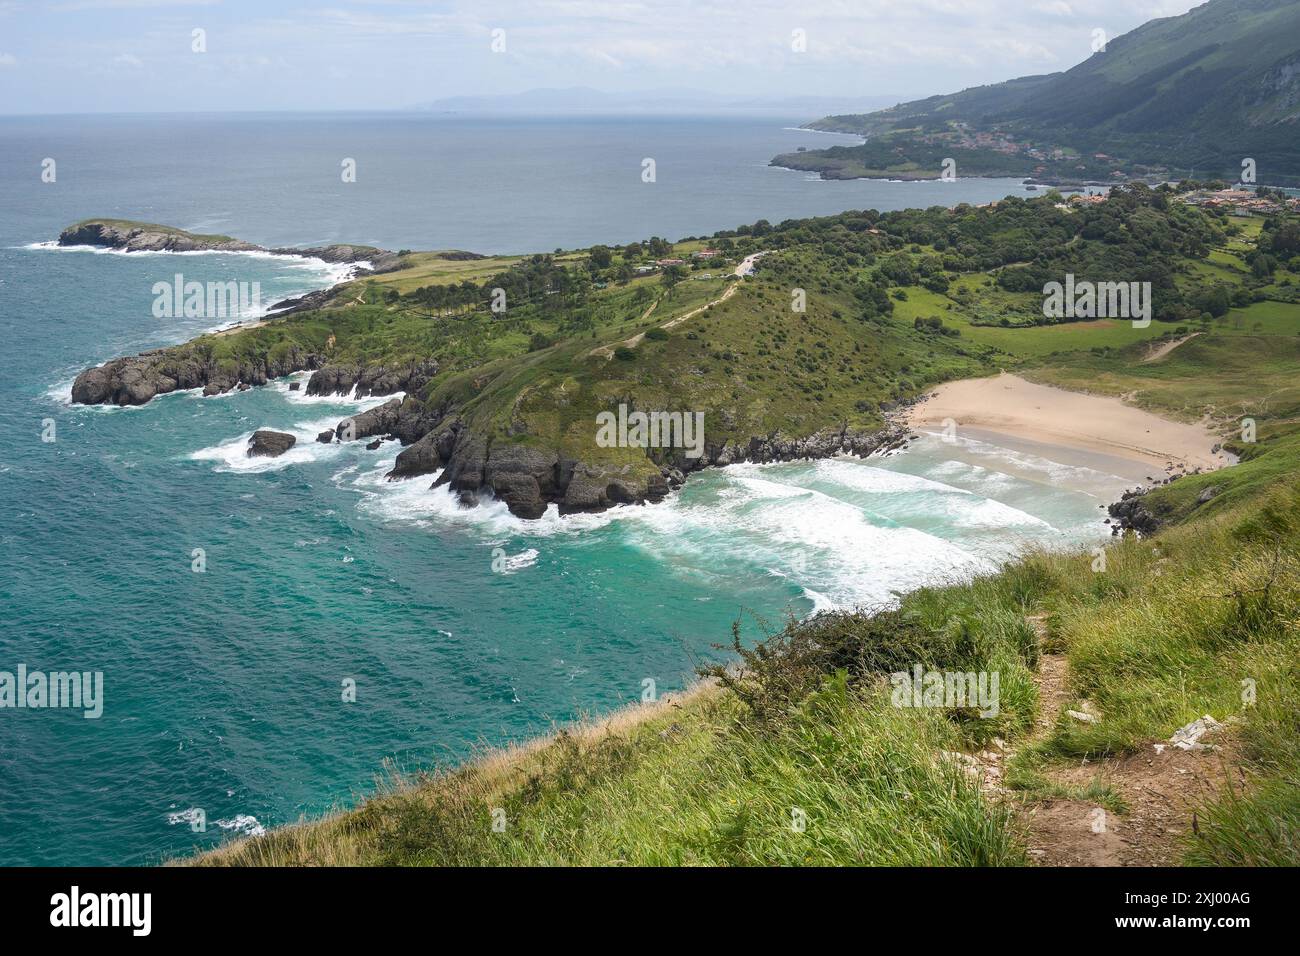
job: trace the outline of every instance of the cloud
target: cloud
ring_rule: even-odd
[[[0,53],[0,68],[16,68],[18,61],[17,59],[13,54],[7,53]]]
[[[127,10],[138,9],[156,9],[170,7],[213,6],[221,0],[72,0],[72,2],[60,4],[54,9],[66,11],[79,11],[103,9]]]
[[[21,54],[23,76],[47,72],[54,80],[49,108],[72,109],[89,95],[70,78],[111,69],[121,85],[101,94],[119,108],[159,109],[181,97],[210,109],[395,106],[435,96],[480,95],[573,84],[613,91],[687,85],[717,93],[848,96],[882,91],[911,98],[1070,67],[1090,55],[1090,29],[1100,27],[1114,38],[1153,16],[1181,14],[1202,0],[902,0],[748,0],[739,6],[732,0],[328,0],[320,6],[289,0],[171,0],[56,0],[42,7],[21,7],[24,35],[10,41],[13,0],[0,0],[0,16],[9,49]],[[201,8],[214,57],[189,56],[191,20]],[[157,70],[187,77],[184,90],[162,89],[146,82]],[[507,33],[504,55],[490,49],[494,29]],[[96,10],[98,15],[67,14],[67,10]],[[796,29],[807,43],[791,43]]]

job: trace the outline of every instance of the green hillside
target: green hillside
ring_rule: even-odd
[[[904,104],[872,114],[832,116],[811,124],[812,128],[865,134],[877,141],[829,155],[861,176],[900,152],[926,170],[939,170],[925,146],[961,144],[959,132],[994,131],[1048,151],[1033,164],[1049,177],[1106,180],[1116,168],[1134,177],[1152,173],[1173,179],[1193,172],[1204,177],[1238,178],[1244,157],[1257,160],[1259,181],[1277,185],[1300,185],[1300,6],[1288,0],[1211,0],[1181,16],[1155,20],[1125,35],[1110,39],[1105,49],[1064,73],[1029,77]],[[1022,175],[1023,158],[985,149],[964,161],[950,151],[966,175]],[[827,151],[817,151],[792,160],[814,165]],[[1100,151],[1112,160],[1095,168],[1087,159]],[[1067,152],[1057,160],[1049,152],[1056,147]]]
[[[1068,204],[1057,194],[976,208],[851,212],[832,217],[747,226],[709,237],[713,258],[692,257],[705,242],[652,243],[498,260],[407,254],[405,267],[340,287],[324,307],[89,370],[74,383],[74,400],[134,402],[177,387],[233,388],[304,368],[315,369],[308,391],[351,390],[358,381],[389,383],[375,391],[405,390],[405,401],[365,417],[356,439],[389,432],[403,440],[395,477],[435,475],[469,504],[493,493],[522,517],[537,517],[553,502],[563,510],[589,510],[661,496],[693,469],[710,464],[869,451],[888,439],[890,410],[946,380],[1050,361],[1059,353],[1082,352],[1080,368],[1095,354],[1192,332],[1217,337],[1262,330],[1293,335],[1300,263],[1300,231],[1290,219],[1236,220],[1184,204],[1175,190],[1134,186],[1099,204]],[[1044,288],[1070,274],[1083,282],[1150,282],[1152,322],[1053,319],[1044,315]],[[610,446],[599,437],[598,416],[622,407],[704,417],[702,448]],[[637,273],[651,257],[684,259],[651,275]],[[753,275],[732,274],[758,252]]]

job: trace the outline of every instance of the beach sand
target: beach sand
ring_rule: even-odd
[[[994,377],[951,382],[938,387],[930,396],[910,409],[906,421],[916,431],[941,432],[947,419],[957,423],[956,435],[1042,453],[1045,445],[1065,452],[1071,462],[1139,480],[1195,469],[1212,470],[1234,463],[1235,457],[1225,451],[1211,451],[1221,440],[1208,426],[1175,422],[1123,403],[1119,398],[1086,394],[1035,384],[1007,372]]]

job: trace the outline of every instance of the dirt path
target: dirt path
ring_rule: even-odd
[[[739,287],[739,283],[732,283],[724,291],[721,296],[663,324],[660,328],[668,330],[676,327],[713,306],[723,303],[733,296]],[[645,339],[644,331],[622,341],[592,349],[589,355],[608,359],[612,358],[615,350],[620,347],[635,348]],[[767,253],[759,252],[746,257],[735,269],[733,275],[739,279],[752,274],[756,260]],[[650,315],[661,300],[657,300],[638,320],[643,321]]]
[[[1164,358],[1181,345],[1203,333],[1195,332],[1185,336],[1163,343],[1151,349],[1142,360],[1142,364],[1154,363]]]
[[[1213,736],[1214,749],[1182,750],[1163,741],[1146,743],[1137,754],[1046,767],[1041,773],[1054,789],[1081,796],[1041,797],[1030,795],[1017,806],[1017,820],[1034,863],[1044,866],[1149,866],[1178,864],[1181,853],[1180,839],[1194,826],[1195,808],[1215,797],[1225,784],[1241,785],[1240,777],[1234,778],[1235,748],[1231,733],[1223,730]],[[1073,720],[1063,712],[1073,702],[1068,685],[1068,662],[1065,655],[1043,653],[1037,677],[1041,702],[1034,732],[1021,747],[1047,739],[1059,719]],[[1124,813],[1115,813],[1082,796],[1086,790],[1107,787],[1124,803]],[[1042,615],[1027,617],[1045,645],[1048,631]]]

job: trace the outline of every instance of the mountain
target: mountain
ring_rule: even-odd
[[[970,146],[962,137],[972,132],[993,133],[1046,150],[1050,169],[1051,147],[1065,148],[1071,157],[1103,152],[1124,175],[1167,172],[1239,177],[1244,159],[1255,158],[1260,182],[1280,184],[1300,183],[1300,4],[1292,0],[1211,0],[1181,16],[1155,20],[1108,43],[1106,48],[1066,72],[1021,78],[911,102],[869,114],[832,115],[809,125],[813,129],[858,133],[873,139],[892,137],[891,146],[943,145],[945,139]]]

